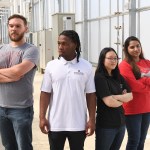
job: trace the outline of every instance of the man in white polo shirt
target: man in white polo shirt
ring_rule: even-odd
[[[89,136],[93,134],[95,129],[95,113],[96,105],[95,90],[94,79],[92,71],[92,65],[87,61],[81,58],[79,58],[81,50],[80,47],[80,40],[78,35],[75,31],[71,30],[65,30],[59,35],[58,40],[58,49],[59,55],[58,59],[51,61],[47,64],[41,88],[40,103],[40,128],[43,133],[48,134],[50,145],[50,150],[63,150],[66,138],[68,138],[69,144],[71,150],[84,150],[84,143],[86,136]],[[46,115],[47,109],[49,105],[49,110],[48,121]],[[88,116],[86,115],[88,111]]]

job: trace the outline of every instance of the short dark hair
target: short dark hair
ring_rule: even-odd
[[[23,16],[18,14],[14,14],[8,18],[8,20],[7,24],[9,24],[9,22],[11,19],[18,18],[22,20],[23,20],[25,26],[26,24],[27,26],[27,19]]]
[[[80,39],[78,33],[76,31],[72,30],[65,30],[59,34],[59,36],[62,35],[67,36],[70,40],[71,38],[71,41],[75,43],[76,44],[77,44],[76,50],[77,56],[77,60],[79,63],[79,60],[81,49]]]
[[[99,56],[98,64],[96,69],[96,73],[101,73],[105,75],[106,76],[108,76],[108,73],[104,65],[104,61],[107,53],[113,51],[116,55],[118,59],[118,55],[115,50],[111,47],[106,47],[102,49]],[[112,75],[114,79],[118,79],[119,75],[120,77],[120,72],[118,67],[118,63],[116,67],[113,71],[112,69]]]

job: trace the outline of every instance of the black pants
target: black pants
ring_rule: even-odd
[[[68,138],[70,149],[71,150],[84,150],[84,143],[86,136],[85,131],[76,131],[74,132],[70,131],[66,131],[56,132],[50,131],[48,135],[49,139],[50,146],[50,150],[62,150],[64,149],[64,145],[66,140],[66,138]]]

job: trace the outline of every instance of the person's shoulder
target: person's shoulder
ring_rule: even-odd
[[[125,61],[127,60],[122,60],[119,64],[120,65],[128,63]]]
[[[38,49],[37,46],[34,45],[26,42],[25,45],[26,48],[29,48]]]
[[[92,67],[92,64],[88,61],[82,58],[80,58],[79,61],[80,63],[87,66]]]
[[[8,44],[1,44],[0,47],[0,49],[4,48],[10,45]]]
[[[130,66],[130,65],[126,60],[122,60],[119,65],[119,68],[126,67],[126,66]]]
[[[4,46],[4,44],[0,44],[0,48]]]
[[[47,65],[51,65],[55,67],[54,65],[56,65],[59,61],[58,57],[57,59],[51,60],[47,63]]]
[[[59,62],[59,59],[57,58],[58,59],[51,60],[47,63],[46,68],[48,70],[52,70],[56,69],[59,65],[58,66]]]
[[[5,45],[0,45],[0,50],[3,46]]]
[[[95,74],[95,78],[102,79],[106,79],[106,76],[103,74],[99,72],[96,72]]]
[[[83,58],[79,58],[79,62],[80,61],[84,63],[91,64],[90,62]]]

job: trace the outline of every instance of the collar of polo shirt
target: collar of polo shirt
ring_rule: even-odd
[[[65,65],[69,63],[74,64],[78,63],[77,62],[77,58],[76,56],[73,60],[69,61],[65,60],[62,56],[59,60]]]

